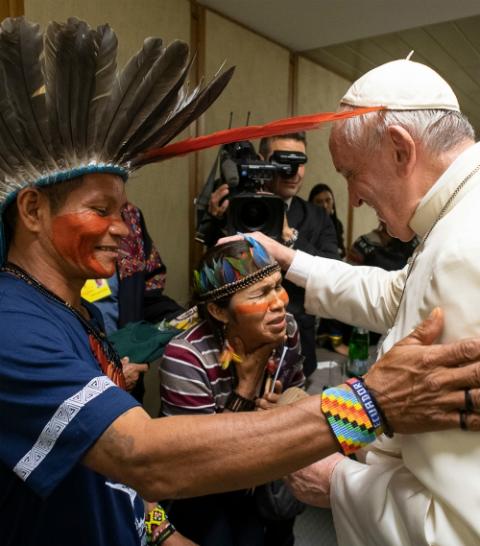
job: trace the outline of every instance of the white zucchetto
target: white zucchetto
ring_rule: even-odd
[[[403,59],[386,63],[369,71],[353,83],[339,103],[357,107],[363,107],[382,106],[389,110],[407,110],[440,109],[460,111],[458,100],[449,84],[434,70],[423,64]]]

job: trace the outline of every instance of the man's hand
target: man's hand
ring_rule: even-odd
[[[210,215],[216,218],[221,218],[225,213],[229,205],[229,200],[226,198],[229,194],[229,189],[228,184],[222,184],[211,194],[208,206],[208,211]],[[225,197],[225,200],[220,204],[220,203]]]
[[[281,394],[283,390],[283,386],[280,380],[276,380],[274,387],[274,392],[265,392],[262,397],[256,398],[256,410],[263,410],[274,409],[277,405]]]
[[[478,340],[470,339],[442,345],[433,345],[443,329],[443,311],[437,307],[411,334],[399,342],[376,363],[371,368],[364,378],[365,384],[376,398],[388,422],[395,432],[406,433],[414,433],[460,427],[459,410],[465,410],[465,389],[480,385],[480,345]],[[480,388],[471,388],[470,393],[474,410],[466,414],[467,429],[480,430]]]
[[[129,392],[133,390],[141,374],[147,372],[149,368],[148,364],[144,363],[131,363],[128,356],[121,359],[123,372],[125,378],[126,388]]]
[[[344,459],[343,455],[336,453],[318,461],[286,477],[285,481],[297,499],[307,504],[324,508],[330,508],[330,489],[332,474],[337,464]]]
[[[278,263],[282,269],[286,271],[290,266],[295,255],[295,250],[292,249],[285,246],[271,238],[261,232],[252,232],[247,234],[248,236],[254,238],[263,245],[267,251]],[[242,239],[242,235],[236,235],[234,236],[225,237],[218,240],[217,245],[233,241]]]

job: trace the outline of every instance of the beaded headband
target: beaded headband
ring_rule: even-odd
[[[272,264],[241,279],[212,290],[198,296],[201,301],[210,301],[212,302],[233,294],[269,276],[275,272],[280,270],[280,266],[277,264]]]
[[[215,259],[206,259],[199,271],[194,271],[194,290],[199,301],[203,302],[219,300],[253,284],[281,269],[278,263],[270,256],[262,245],[253,238],[245,235],[243,240],[236,241],[236,248],[232,248],[231,243],[215,247],[219,257]],[[224,255],[222,257],[222,247],[226,247]]]

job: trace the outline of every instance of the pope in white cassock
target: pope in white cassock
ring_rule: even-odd
[[[480,334],[480,144],[475,144],[473,128],[460,112],[457,99],[447,82],[427,66],[408,60],[401,60],[385,64],[367,73],[353,84],[341,101],[341,108],[384,106],[385,110],[335,123],[330,136],[330,151],[337,171],[346,178],[351,202],[355,207],[364,203],[373,207],[392,235],[406,242],[416,234],[423,240],[411,262],[403,271],[390,272],[370,267],[353,267],[345,263],[291,251],[271,241],[266,246],[288,271],[287,278],[306,289],[306,309],[308,313],[334,318],[386,334],[381,351],[385,351],[408,333],[437,306],[444,308],[445,327],[440,341],[444,342]],[[340,546],[471,546],[480,544],[480,434],[468,431],[469,411],[459,413],[459,430],[408,436],[381,437],[367,452],[364,463],[339,456],[309,469],[303,479],[291,479],[298,494],[311,502],[312,496],[305,487],[327,491],[330,478],[330,499]],[[265,243],[266,236],[258,236]]]

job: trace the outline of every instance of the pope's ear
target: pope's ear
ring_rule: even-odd
[[[41,218],[48,206],[47,198],[38,188],[32,187],[27,187],[20,191],[17,197],[17,203],[18,217],[28,230],[33,232],[37,232],[40,230]]]
[[[391,144],[392,144],[394,164],[399,175],[406,175],[410,174],[416,162],[416,145],[414,140],[408,131],[402,127],[397,125],[391,125],[387,129]]]
[[[223,323],[226,324],[228,323],[228,313],[226,308],[223,308],[212,302],[211,302],[207,304],[206,308],[210,315],[218,321]]]

